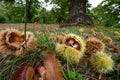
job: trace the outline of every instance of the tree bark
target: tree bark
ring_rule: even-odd
[[[81,13],[85,14],[86,12],[86,2],[87,4],[86,0],[70,0],[70,5],[69,10],[70,12],[69,17],[73,16],[77,14]]]
[[[93,22],[92,18],[90,16],[86,15],[86,8],[87,0],[70,0],[69,13],[69,15],[66,21],[65,22],[66,25],[78,25],[82,23],[85,23],[89,21],[89,22]]]

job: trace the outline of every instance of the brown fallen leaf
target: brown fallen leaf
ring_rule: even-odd
[[[120,69],[120,62],[117,66],[118,69]]]
[[[44,80],[46,80],[46,70],[44,66],[40,65],[38,65],[36,69],[36,71],[37,75],[43,79]]]
[[[34,70],[31,66],[25,65],[21,67],[16,71],[16,72],[12,78],[12,80],[33,80],[34,74],[35,74]]]
[[[45,52],[44,56],[43,54],[43,58],[45,61],[45,66],[44,66],[46,70],[46,80],[64,80],[60,67],[58,62],[54,54],[53,52],[52,54],[52,52],[48,50],[49,51]]]

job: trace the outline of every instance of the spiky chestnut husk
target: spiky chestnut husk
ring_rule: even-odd
[[[102,32],[95,32],[95,36],[97,37],[98,36],[103,36],[104,38],[104,33]]]
[[[56,51],[65,58],[68,58],[70,62],[77,63],[78,63],[80,58],[83,56],[85,49],[85,43],[82,39],[81,37],[71,34],[69,35],[68,35],[65,37],[63,43],[65,44],[59,44],[59,42],[56,46]],[[72,43],[78,43],[76,44],[80,46],[78,47],[76,46],[75,48],[73,44],[72,46]],[[66,42],[67,39],[71,39],[67,41],[70,43],[69,44],[67,43]]]
[[[80,51],[73,48],[69,46],[65,49],[65,52],[64,53],[66,54],[62,55],[67,58],[69,60],[71,61],[69,62],[73,62],[74,63],[75,62],[76,63],[80,62],[79,61],[81,57],[82,59],[83,53],[80,53]]]
[[[21,42],[19,38],[20,38],[20,32],[18,30],[14,29],[6,29],[8,30],[1,31],[0,34],[0,53],[3,54],[9,54],[18,55],[24,53],[22,51],[22,47],[20,45]]]
[[[98,51],[104,51],[105,45],[105,44],[98,39],[94,37],[90,38],[89,37],[86,41],[86,53],[92,54],[97,52]]]
[[[96,54],[93,54],[90,58],[90,63],[94,70],[95,71],[97,71],[99,73],[106,73],[113,70],[114,62],[111,58],[111,56],[109,56],[106,54],[102,52],[96,52]]]
[[[120,35],[120,32],[116,31],[113,33],[116,35]]]
[[[80,36],[73,34],[70,34],[66,35],[63,39],[63,44],[68,45],[66,46],[70,46],[78,50],[82,53],[84,53],[86,44],[85,43],[82,37],[78,37]]]
[[[59,42],[56,46],[56,51],[62,56],[66,59],[67,59],[71,62],[74,63],[78,63],[80,58],[83,56],[83,53],[80,53],[80,51],[73,48],[69,46],[67,46],[64,44],[59,44]]]
[[[36,38],[35,38],[33,33],[31,32],[26,32],[26,47],[25,45],[25,40],[22,44],[24,47],[25,48],[28,50],[26,51],[31,51],[35,49],[37,45]],[[24,37],[24,33],[22,33],[22,37]]]
[[[105,36],[104,38],[105,42],[106,42],[110,44],[113,42],[112,39],[112,38]]]
[[[63,32],[62,35],[53,34],[53,32],[50,36],[50,40],[56,40],[58,44],[59,43],[62,44],[64,36],[65,36],[69,33],[65,32]]]
[[[96,37],[99,36],[104,36],[104,33],[102,32],[96,32],[95,30],[91,29],[90,31],[91,35]]]
[[[57,43],[56,46],[55,51],[57,51],[60,55],[64,55],[62,54],[64,53],[67,46],[63,44]]]
[[[83,30],[85,29],[81,28],[80,27],[79,32],[83,33],[85,31]]]
[[[24,50],[26,47],[25,46],[24,35],[21,34],[18,30],[12,29],[7,29],[9,30],[5,30],[0,33],[0,53],[3,54],[10,54],[18,56],[20,56],[24,54]],[[32,33],[28,32],[26,34],[27,44],[27,48],[29,52],[32,48],[31,47],[35,48],[34,45],[35,47],[34,43],[37,41],[35,41]]]
[[[99,32],[100,35],[103,36],[104,36],[104,33],[103,32]]]

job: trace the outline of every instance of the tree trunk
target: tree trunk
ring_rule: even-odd
[[[69,17],[71,17],[77,14],[81,13],[85,14],[86,12],[86,2],[87,4],[86,0],[70,0],[70,5],[69,10],[70,12]]]
[[[69,15],[66,21],[65,22],[66,25],[78,25],[82,23],[85,23],[89,21],[89,22],[93,22],[92,18],[90,16],[86,15],[86,6],[87,0],[70,0],[69,13]]]

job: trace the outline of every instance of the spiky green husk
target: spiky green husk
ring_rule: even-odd
[[[80,37],[76,35],[72,34],[67,35],[63,40],[63,43],[65,43],[65,40],[68,38],[73,38],[78,42],[80,46],[80,50],[78,50],[70,46],[68,46],[64,44],[59,44],[59,42],[56,46],[56,51],[65,58],[69,60],[70,62],[74,63],[78,63],[80,59],[80,57],[81,59],[85,51],[85,44],[84,40]]]
[[[66,45],[57,43],[55,50],[56,51],[60,54],[63,54],[67,46]]]
[[[73,38],[78,42],[80,46],[80,51],[79,49],[80,53],[84,53],[86,48],[85,46],[86,46],[85,42],[82,37],[79,36],[74,34],[69,34],[65,36],[63,40],[63,44],[64,44],[67,38]]]
[[[71,62],[77,63],[78,61],[79,63],[79,59],[83,56],[83,53],[80,53],[80,51],[73,48],[69,46],[67,46],[64,44],[57,44],[56,49],[57,52],[62,56],[67,59]]]
[[[97,52],[97,53],[91,56],[90,58],[90,62],[94,70],[100,73],[106,73],[113,70],[114,62],[111,58],[111,57],[106,54],[102,52]]]
[[[80,53],[80,51],[73,48],[69,46],[66,47],[68,48],[66,48],[64,53],[63,56],[67,58],[69,60],[71,61],[69,62],[73,62],[74,63],[75,62],[76,63],[80,62],[79,61],[81,57],[82,59],[83,53]]]

